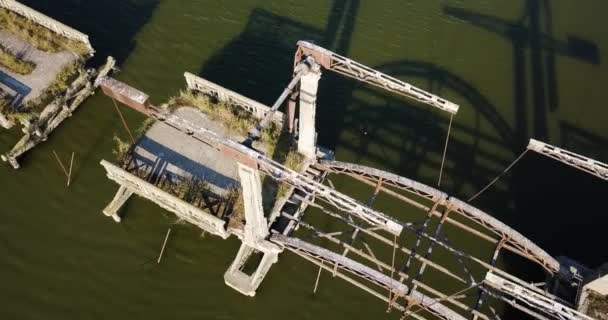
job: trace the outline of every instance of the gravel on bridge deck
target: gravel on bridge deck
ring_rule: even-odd
[[[197,178],[208,182],[212,191],[219,195],[223,195],[233,187],[239,184],[237,166],[235,161],[207,144],[196,140],[181,132],[161,122],[157,122],[149,129],[138,143],[134,151],[134,155],[137,165],[148,166],[157,176],[168,175],[184,179]],[[180,107],[174,113],[198,126],[204,127],[224,136],[228,135],[228,131],[221,123],[212,120],[205,114],[191,107]]]
[[[20,75],[9,71],[1,66],[0,69],[14,79],[28,86],[31,91],[27,93],[23,99],[23,104],[40,96],[44,91],[56,78],[59,73],[66,67],[78,59],[77,55],[68,51],[64,51],[56,53],[50,53],[39,50],[27,42],[16,35],[5,30],[0,30],[0,44],[7,49],[24,60],[33,62],[37,65],[35,69],[31,74],[25,75]],[[10,88],[2,87],[4,90],[9,89],[8,93],[12,95],[17,94],[14,92],[10,92]]]

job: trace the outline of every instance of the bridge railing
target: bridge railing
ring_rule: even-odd
[[[94,50],[87,35],[64,24],[33,9],[13,0],[0,0],[0,7],[16,13],[39,24],[52,31],[69,39],[84,43],[87,47],[90,55],[94,54]]]
[[[258,119],[262,119],[266,113],[270,110],[270,107],[223,87],[210,81],[197,76],[191,73],[187,72],[184,75],[189,89],[198,91],[208,95],[216,97],[219,101],[234,106],[239,107],[252,114]],[[286,116],[280,111],[275,112],[272,121],[282,126]]]
[[[180,218],[210,233],[225,239],[230,235],[226,230],[224,221],[183,200],[136,176],[109,162],[102,160],[101,163],[106,170],[108,178],[138,195],[155,203],[162,208],[174,213]]]

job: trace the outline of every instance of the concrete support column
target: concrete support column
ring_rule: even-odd
[[[278,261],[278,253],[281,251],[272,243],[273,247],[263,248],[259,248],[267,251],[260,251],[263,255],[261,260],[255,271],[250,276],[241,270],[257,249],[252,247],[243,242],[234,261],[224,275],[224,279],[226,284],[241,293],[245,295],[253,297],[256,293],[256,291],[270,269],[272,265]]]
[[[266,240],[269,233],[267,221],[264,215],[262,203],[261,179],[257,169],[238,163],[238,170],[243,193],[243,197],[246,221],[243,235],[240,237],[243,242],[234,261],[224,275],[224,279],[226,284],[245,295],[254,296],[257,289],[273,264],[277,262],[279,254],[281,250],[277,245]],[[263,256],[255,271],[250,276],[241,270],[246,263],[256,251],[261,253]]]
[[[0,158],[3,160],[1,161],[7,162],[15,169],[19,169],[20,167],[20,165],[15,157],[9,153],[7,154],[0,155]]]
[[[299,124],[298,150],[300,153],[308,158],[316,158],[316,132],[315,127],[316,105],[317,94],[318,88],[318,84],[321,74],[319,65],[314,64],[308,73],[301,78],[300,87],[300,101]]]
[[[244,229],[244,242],[251,246],[255,246],[257,242],[265,239],[268,234],[267,221],[264,215],[263,208],[261,179],[258,170],[242,164],[238,162],[238,172],[242,188],[246,223]]]
[[[103,211],[106,216],[111,217],[118,223],[121,223],[121,218],[118,214],[118,212],[126,202],[134,193],[126,187],[121,185],[119,189],[113,199]]]

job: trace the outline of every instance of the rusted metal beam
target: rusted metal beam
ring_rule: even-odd
[[[321,47],[305,41],[299,41],[296,56],[296,63],[306,57],[314,57],[317,63],[326,69],[355,79],[418,101],[434,107],[452,114],[456,114],[460,107],[456,104],[441,98],[433,94],[366,66]]]
[[[323,261],[334,262],[338,262],[340,267],[344,270],[360,277],[377,285],[392,291],[399,296],[403,296],[414,301],[426,310],[442,319],[451,320],[467,320],[463,317],[436,300],[417,291],[409,291],[407,286],[390,278],[385,275],[359,263],[323,248],[319,247],[296,238],[287,237],[277,234],[271,236],[270,240],[280,245],[297,254],[315,258]],[[390,303],[390,299],[383,296],[383,300]],[[367,288],[367,291],[371,293],[371,289]],[[400,309],[396,302],[395,306]]]
[[[594,320],[594,319],[544,295],[528,289],[492,273],[488,272],[484,281],[484,284],[497,291],[510,296],[522,303],[547,314],[560,319],[575,320]]]
[[[583,156],[578,154],[534,139],[530,139],[527,149],[549,157],[575,168],[598,177],[604,180],[608,180],[608,164]]]
[[[297,188],[303,192],[310,194],[327,202],[338,209],[343,210],[374,226],[382,226],[391,233],[399,235],[403,229],[401,222],[380,212],[367,207],[351,197],[326,186],[289,168],[242,144],[220,136],[212,131],[195,125],[186,119],[177,116],[165,110],[149,105],[143,108],[138,105],[127,105],[141,112],[172,127],[212,146],[232,157],[238,162],[250,166],[255,165],[261,171],[273,179],[290,185]],[[130,90],[130,86],[120,83],[124,90]],[[134,99],[145,106],[144,101]],[[135,96],[140,97],[138,92]]]
[[[552,299],[558,300],[564,303],[566,302],[553,295],[545,293],[541,290],[510,274],[498,268],[494,267],[488,263],[474,256],[464,253],[429,235],[423,233],[422,236],[433,242],[452,253],[475,262],[489,271],[491,271],[515,283],[538,293],[543,294]],[[341,216],[336,214],[317,204],[311,203],[310,205],[319,209],[330,216],[352,226],[359,227],[363,233],[372,237],[388,245],[392,245],[392,241],[378,234],[351,224]],[[452,273],[451,271],[425,259],[419,259],[423,262],[428,261],[428,264],[438,270],[442,271],[453,278],[462,282],[463,283],[467,283],[467,281]],[[401,251],[410,254],[411,252],[407,248],[401,247]],[[410,226],[405,227],[410,231],[415,233],[415,229]],[[445,219],[448,221],[449,217]]]
[[[452,205],[454,211],[483,227],[500,238],[505,238],[509,239],[504,248],[539,264],[548,271],[554,274],[559,273],[560,269],[559,262],[531,241],[515,230],[486,213],[454,197],[450,197],[445,201],[445,205]],[[396,187],[427,199],[436,201],[447,198],[446,194],[431,187],[409,179],[377,169],[355,164],[333,161],[322,161],[320,165],[333,172],[359,176],[365,178],[369,178],[375,181],[382,179],[383,183]],[[463,228],[464,224],[455,224],[453,219],[447,221],[456,225],[487,240],[492,239],[491,242],[496,243],[500,240],[487,236],[471,228]],[[426,209],[427,206],[401,195],[399,198],[421,209]],[[438,216],[442,215],[432,210],[431,214]],[[399,195],[395,192],[390,192],[392,196]],[[386,192],[392,191],[387,189],[381,189]]]
[[[371,254],[368,254],[359,249],[352,246],[337,238],[330,233],[325,233],[306,223],[301,221],[297,222],[303,227],[310,230],[320,237],[328,240],[333,243],[349,249],[349,251],[367,260],[381,268],[390,272],[392,270],[401,278],[398,282],[403,282],[403,280],[409,279],[409,276],[401,271],[390,266],[386,263],[378,259]],[[475,310],[454,298],[447,299],[447,295],[421,282],[413,279],[412,283],[417,287],[419,287],[443,300],[445,300],[451,303],[455,306],[465,311],[470,312],[485,320],[490,320],[487,316]],[[286,215],[289,219],[294,217]],[[395,295],[394,301],[397,297]]]

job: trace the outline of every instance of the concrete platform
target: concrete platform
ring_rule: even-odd
[[[208,181],[211,191],[219,195],[224,195],[232,188],[239,185],[237,166],[233,159],[222,154],[217,150],[207,144],[200,142],[177,130],[161,122],[157,122],[148,130],[138,143],[134,150],[134,164],[138,169],[143,169],[152,177],[158,178],[165,177],[171,179],[189,180],[193,178]],[[176,110],[175,114],[188,120],[197,125],[211,130],[225,136],[229,134],[227,129],[220,123],[213,121],[206,115],[191,107],[183,107]],[[128,170],[131,171],[131,164]]]
[[[14,73],[0,66],[0,89],[6,92],[15,98],[15,105],[26,103],[39,97],[44,91],[56,78],[59,73],[66,67],[77,60],[78,56],[72,52],[66,51],[55,53],[50,53],[39,50],[27,42],[16,35],[5,30],[0,30],[0,44],[8,50],[27,61],[31,61],[37,64],[34,71],[27,75],[22,75]]]

